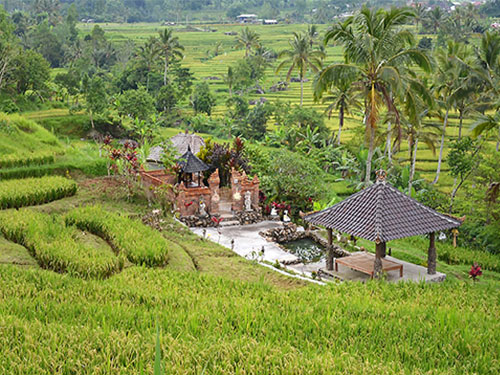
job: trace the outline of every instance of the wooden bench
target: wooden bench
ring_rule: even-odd
[[[347,257],[335,259],[335,271],[338,272],[338,265],[341,264],[342,265],[369,275],[372,279],[374,276],[374,267],[375,255],[370,253],[364,252],[357,252]],[[386,271],[397,270],[399,269],[401,278],[403,275],[403,265],[387,259],[382,258],[382,271]]]

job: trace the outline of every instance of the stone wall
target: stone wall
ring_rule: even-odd
[[[307,233],[304,231],[298,231],[297,225],[292,223],[284,223],[283,227],[273,228],[259,233],[261,236],[271,241],[278,243],[282,243],[289,242],[305,238],[307,237]]]
[[[235,218],[239,221],[240,225],[246,225],[250,224],[257,223],[263,220],[263,219],[262,215],[260,211],[241,211],[235,213]]]
[[[257,211],[259,208],[259,188],[260,182],[257,176],[250,180],[245,172],[241,173],[233,168],[231,174],[232,203],[232,210],[235,212],[239,212],[245,210],[245,205],[244,198],[246,193],[250,191],[251,197],[251,205],[253,210]]]

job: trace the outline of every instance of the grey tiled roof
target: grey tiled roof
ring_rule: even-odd
[[[384,181],[378,181],[373,185],[351,196],[341,202],[321,211],[306,216],[305,220],[315,225],[320,225],[372,241],[378,240],[385,242],[396,239],[450,229],[460,226],[462,222],[455,218],[440,213],[420,203],[404,194]]]
[[[180,158],[179,163],[184,173],[194,173],[204,171],[211,168],[207,165],[192,153],[190,147],[188,146],[186,153]]]
[[[169,140],[176,149],[178,155],[182,155],[186,153],[189,145],[192,152],[196,155],[205,145],[203,138],[195,134],[189,133],[179,133],[171,138]],[[163,149],[162,144],[151,148],[146,160],[152,162],[161,163],[163,153]]]

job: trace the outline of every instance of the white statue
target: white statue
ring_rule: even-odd
[[[276,208],[273,206],[271,210],[270,215],[272,217],[277,217],[278,215]]]
[[[206,210],[206,205],[202,199],[199,203],[199,216],[202,217],[206,217],[208,214]]]
[[[244,199],[245,211],[253,211],[252,208],[251,196],[251,192],[249,191],[247,191],[244,195]]]
[[[290,217],[288,215],[288,210],[284,210],[283,218],[283,222],[287,223],[291,221]]]

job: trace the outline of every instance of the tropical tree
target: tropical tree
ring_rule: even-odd
[[[413,34],[402,26],[413,17],[413,12],[407,9],[375,10],[364,7],[358,14],[348,17],[344,22],[333,25],[326,33],[324,43],[332,41],[344,45],[344,63],[337,63],[330,65],[321,71],[315,85],[315,97],[319,98],[330,88],[332,83],[349,73],[358,75],[357,84],[365,102],[365,125],[369,140],[368,156],[366,162],[365,184],[369,183],[371,175],[371,169],[375,140],[375,134],[382,106],[386,107],[387,111],[394,116],[396,124],[399,128],[399,113],[394,103],[393,95],[403,84],[408,73],[408,66],[415,64],[428,73],[431,69],[431,62],[425,51],[413,47],[414,43]]]
[[[82,83],[83,92],[85,97],[86,110],[89,115],[91,123],[93,130],[95,127],[94,123],[95,115],[99,114],[105,111],[108,105],[107,98],[107,91],[105,83],[101,77],[95,75],[90,79],[86,74],[83,78]]]
[[[482,134],[487,134],[485,133],[491,132],[498,131],[498,136],[496,144],[496,151],[498,152],[500,149],[500,112],[497,111],[494,115],[488,114],[480,115],[478,118],[473,124],[471,128],[473,136],[477,137]]]
[[[436,6],[430,11],[426,12],[426,16],[423,20],[422,22],[424,26],[431,29],[432,33],[437,34],[438,30],[442,25],[446,18],[446,16],[444,12],[440,6]]]
[[[301,107],[303,104],[303,86],[305,75],[309,69],[314,72],[318,72],[322,64],[322,60],[325,56],[325,54],[318,50],[313,50],[306,35],[294,32],[293,37],[289,42],[290,48],[280,52],[278,56],[280,58],[286,58],[278,66],[275,73],[279,73],[285,65],[289,66],[286,78],[289,81],[294,70],[297,71],[300,81],[301,88],[300,105]]]
[[[414,19],[416,26],[416,31],[418,34],[419,30],[419,24],[422,23],[422,22],[425,17],[427,12],[423,5],[421,3],[417,3],[415,7],[414,8],[414,15],[415,13]]]
[[[156,38],[151,38],[142,46],[140,46],[137,54],[140,60],[146,68],[147,73],[146,82],[146,88],[148,91],[149,87],[150,75],[159,57],[160,51]]]
[[[309,40],[310,47],[312,48],[318,36],[319,35],[318,30],[316,25],[308,25],[308,28],[306,34]]]
[[[344,119],[345,115],[352,115],[352,111],[356,109],[361,109],[361,104],[359,99],[360,95],[359,91],[354,83],[355,83],[357,77],[350,73],[349,75],[343,76],[333,82],[327,96],[323,97],[323,103],[328,102],[330,103],[326,110],[330,119],[334,110],[338,111],[339,121],[339,129],[337,135],[337,144],[341,145],[341,132],[344,125]]]
[[[419,98],[413,91],[409,91],[406,96],[406,100],[402,112],[401,122],[405,131],[408,143],[408,152],[410,163],[410,172],[408,182],[408,195],[411,197],[413,193],[413,187],[416,165],[416,159],[418,150],[419,142],[425,143],[430,150],[435,154],[435,146],[437,135],[438,125],[431,122],[426,122],[423,120],[431,114],[430,108],[432,108],[432,100],[430,95],[423,99]]]
[[[157,41],[158,47],[164,59],[164,85],[168,84],[167,83],[167,75],[170,63],[176,58],[182,59],[184,47],[179,43],[178,37],[174,36],[172,29],[165,28],[164,30],[159,32],[159,38]]]
[[[250,52],[252,48],[258,48],[260,45],[260,38],[259,34],[254,31],[250,30],[248,26],[237,35],[236,40],[236,44],[238,48],[245,48],[245,57],[248,57]]]
[[[226,83],[228,86],[228,88],[230,97],[232,97],[232,91],[235,79],[235,76],[232,67],[228,67],[227,72],[227,73],[222,75],[222,78],[225,84]]]
[[[453,107],[454,102],[459,97],[458,93],[464,90],[463,82],[467,77],[467,70],[461,61],[465,60],[467,56],[466,47],[460,43],[449,41],[445,49],[439,50],[436,55],[437,65],[437,69],[434,86],[438,104],[444,111],[441,139],[436,176],[431,184],[436,184],[439,180],[442,163],[445,138],[449,117],[449,112]]]
[[[487,33],[483,35],[480,46],[477,50],[477,61],[472,67],[475,74],[484,84],[485,88],[482,99],[485,103],[486,108],[494,110],[495,114],[481,114],[477,120],[472,126],[472,135],[477,136],[498,129],[498,136],[496,150],[499,151],[500,147],[500,100],[498,99],[500,95],[500,35],[496,33]]]

